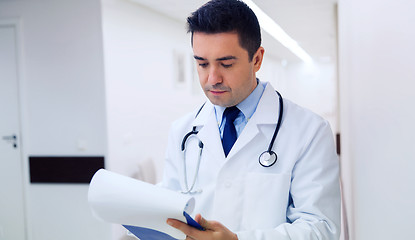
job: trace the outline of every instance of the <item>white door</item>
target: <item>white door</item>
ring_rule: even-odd
[[[23,188],[23,173],[20,146],[19,115],[18,86],[16,30],[15,26],[0,23],[0,240],[24,240],[26,235],[25,230],[25,214]]]

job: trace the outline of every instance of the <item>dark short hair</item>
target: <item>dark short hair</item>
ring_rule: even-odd
[[[196,32],[200,32],[210,34],[230,32],[234,32],[238,33],[240,46],[248,51],[249,60],[251,61],[255,53],[261,45],[261,35],[260,28],[257,17],[254,13],[244,2],[237,0],[212,0],[205,4],[194,12],[187,19],[187,30],[192,33],[192,45],[193,43],[193,34]]]

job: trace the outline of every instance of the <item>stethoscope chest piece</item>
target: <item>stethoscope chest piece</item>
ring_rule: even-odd
[[[264,167],[270,167],[276,163],[277,159],[277,154],[273,151],[266,151],[262,153],[259,158],[259,163]]]

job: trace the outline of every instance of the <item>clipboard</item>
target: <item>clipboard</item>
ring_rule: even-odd
[[[194,209],[195,201],[193,197],[181,194],[177,192],[121,175],[104,169],[99,169],[94,175],[90,183],[88,191],[88,200],[90,208],[94,216],[103,221],[122,225],[129,231],[141,240],[167,240],[186,239],[185,234],[167,224],[166,221],[169,218],[177,219],[200,230],[204,230],[190,215]]]

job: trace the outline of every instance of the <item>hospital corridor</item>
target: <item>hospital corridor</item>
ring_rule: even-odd
[[[88,193],[92,176],[99,168],[153,185],[175,188],[176,184],[166,172],[177,172],[185,181],[176,192],[196,198],[196,210],[204,209],[197,205],[212,203],[214,198],[199,199],[198,195],[212,190],[198,188],[202,181],[208,184],[211,180],[197,171],[205,171],[223,181],[224,191],[218,184],[215,197],[230,200],[229,206],[220,210],[233,212],[218,220],[237,219],[226,226],[231,230],[258,225],[265,228],[275,223],[257,212],[262,210],[276,217],[275,221],[289,221],[289,217],[304,213],[308,207],[291,212],[284,204],[294,205],[292,198],[303,196],[295,190],[304,189],[304,202],[315,199],[302,186],[303,182],[317,184],[316,189],[331,197],[320,201],[323,213],[331,213],[330,205],[336,201],[335,187],[318,185],[331,177],[325,158],[338,158],[339,192],[339,229],[333,229],[330,220],[322,220],[321,225],[307,225],[315,235],[288,234],[290,227],[284,228],[282,235],[257,234],[255,239],[335,239],[326,236],[320,226],[334,232],[342,240],[414,240],[415,166],[415,66],[415,0],[242,0],[255,14],[260,25],[261,47],[245,65],[253,68],[255,73],[233,70],[243,62],[238,56],[215,57],[223,44],[229,49],[246,49],[237,31],[205,33],[191,30],[190,15],[209,0],[0,0],[0,240],[131,240],[138,239],[122,225],[99,220],[88,202]],[[229,106],[214,103],[226,92],[245,93],[243,86],[209,88],[209,82],[230,76],[232,70],[242,83],[244,74],[256,77],[254,92],[258,99],[271,95],[272,103],[257,102],[258,107],[238,110],[232,122],[247,111],[251,114],[242,120],[246,123],[228,130]],[[251,152],[240,154],[231,146],[243,150],[254,148],[253,161],[228,163],[237,169],[252,168],[263,175],[248,174],[242,177],[253,190],[238,190],[239,172],[231,170],[232,175],[223,175],[226,168],[215,171],[221,160],[248,157]],[[334,152],[316,152],[321,161],[289,163],[297,154],[294,149],[313,152],[328,145]],[[204,117],[214,110],[219,131],[204,131],[195,127],[205,124],[199,117]],[[258,120],[254,112],[262,109],[275,115],[272,120],[256,128],[249,124]],[[235,138],[227,151],[224,143],[229,132],[243,139],[249,131],[259,134],[250,142],[242,143]],[[209,148],[211,143],[205,139],[206,132],[217,134],[225,152],[219,154]],[[182,150],[184,169],[172,165],[171,159]],[[182,129],[183,116],[187,116],[190,127],[176,140],[176,129]],[[322,176],[294,180],[298,173]],[[221,39],[239,40],[240,46],[224,43]],[[293,133],[303,129],[317,129],[314,136],[307,130],[301,135]],[[303,149],[299,144],[308,140],[316,144]],[[291,163],[294,175],[283,175],[285,171]],[[127,191],[121,195],[134,197],[140,194]],[[249,200],[229,199],[238,194]],[[264,197],[253,196],[260,191],[269,193]],[[263,128],[270,132],[263,141]],[[243,214],[250,215],[250,220],[241,220]],[[305,165],[317,170],[301,170]],[[204,156],[216,156],[206,162]],[[297,105],[305,109],[302,116]],[[316,217],[311,212],[305,219]],[[275,168],[275,176],[267,173]],[[271,189],[287,189],[286,193]],[[298,183],[296,188],[286,184]],[[310,117],[312,113],[321,117]]]

